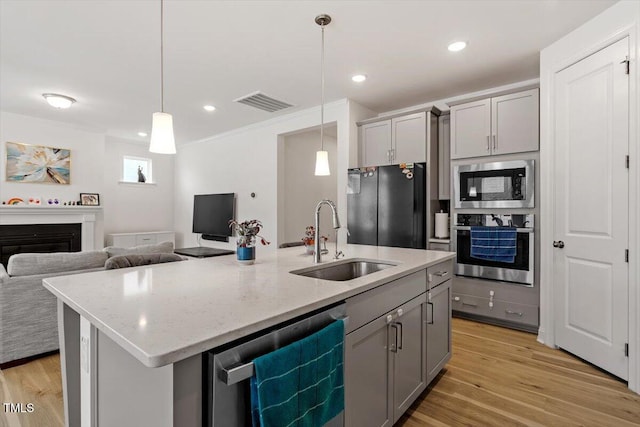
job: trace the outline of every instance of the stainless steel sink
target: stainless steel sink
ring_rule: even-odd
[[[354,279],[395,266],[396,264],[386,261],[352,259],[329,264],[317,266],[291,271],[290,273],[302,276],[315,278],[324,280],[337,281],[345,281]]]

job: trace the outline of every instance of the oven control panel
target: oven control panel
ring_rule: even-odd
[[[534,228],[534,214],[488,214],[484,213],[470,214],[461,214],[456,214],[455,223],[458,226],[478,226],[501,227]]]

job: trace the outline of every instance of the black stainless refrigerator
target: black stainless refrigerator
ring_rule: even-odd
[[[348,243],[426,249],[426,178],[425,163],[413,163],[415,164],[397,165],[349,169],[348,174],[347,204],[348,216],[347,225],[349,232]]]

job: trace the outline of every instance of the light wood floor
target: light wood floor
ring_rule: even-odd
[[[625,384],[570,355],[561,351],[550,349],[536,342],[535,335],[458,319],[453,319],[453,356],[446,368],[397,424],[403,427],[426,426],[584,426],[640,426],[640,397],[627,389]],[[0,372],[0,402],[34,403],[35,411],[30,414],[7,414],[0,406],[0,427],[63,427],[63,414],[59,355],[54,355]]]
[[[571,355],[562,351],[551,349],[538,343],[535,335],[460,319],[453,319],[453,356],[445,369],[397,424],[404,427],[427,426],[592,426],[604,427],[640,426],[640,396],[629,391],[626,384]]]

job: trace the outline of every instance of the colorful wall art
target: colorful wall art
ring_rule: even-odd
[[[6,142],[6,153],[7,157],[6,166],[6,179],[10,182],[70,184],[70,149],[65,149],[25,144],[10,142]]]

